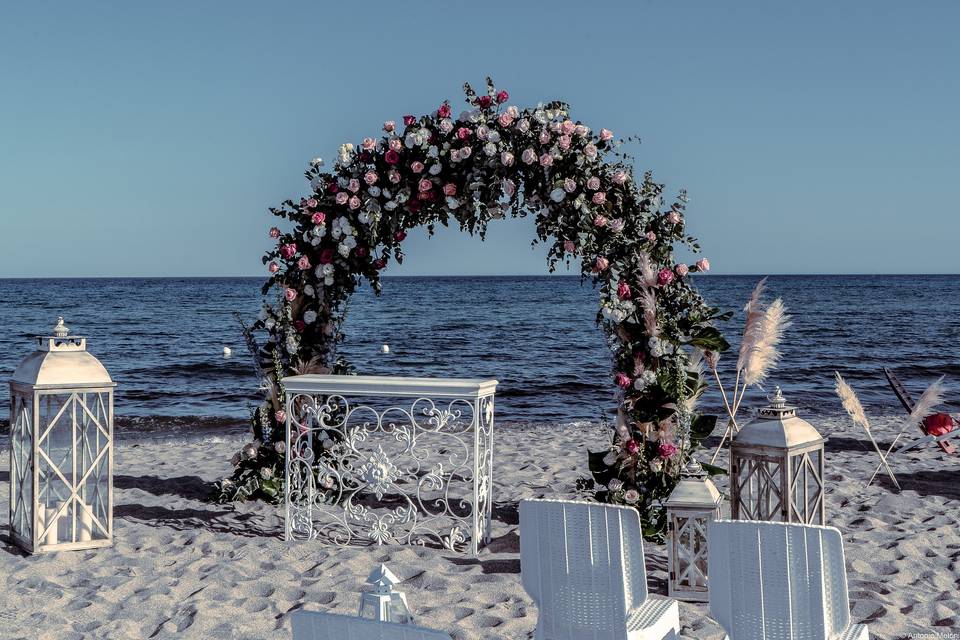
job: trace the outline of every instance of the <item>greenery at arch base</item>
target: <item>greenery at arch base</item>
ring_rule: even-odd
[[[381,135],[341,146],[332,172],[316,159],[305,173],[312,191],[299,201],[289,200],[270,212],[287,222],[269,230],[277,245],[262,258],[271,275],[263,288],[266,302],[257,320],[247,330],[248,341],[256,352],[266,400],[252,414],[253,440],[234,456],[235,473],[217,485],[219,500],[282,499],[285,431],[283,376],[300,373],[351,373],[350,365],[336,355],[348,300],[364,279],[379,294],[381,273],[394,261],[401,262],[408,228],[453,224],[482,237],[489,221],[508,216],[534,215],[539,242],[549,244],[548,267],[579,258],[583,276],[599,289],[598,323],[603,327],[612,355],[611,385],[616,389],[619,409],[609,451],[589,453],[597,498],[638,508],[647,535],[657,537],[665,527],[661,503],[669,495],[697,442],[712,431],[716,417],[698,415],[694,405],[706,386],[699,361],[729,348],[713,322],[727,316],[707,305],[692,285],[690,274],[710,268],[706,259],[691,265],[674,263],[675,244],[700,249],[684,229],[685,193],[666,205],[662,187],[648,173],[635,181],[628,156],[618,150],[622,142],[605,129],[596,132],[570,117],[568,105],[557,101],[525,109],[508,105],[509,96],[488,80],[483,94],[464,84],[468,109],[457,116],[445,101],[430,115],[386,122]],[[258,347],[253,336],[266,334],[266,341]]]

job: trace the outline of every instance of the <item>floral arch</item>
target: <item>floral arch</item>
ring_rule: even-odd
[[[620,407],[609,451],[589,454],[598,499],[637,506],[650,536],[664,527],[659,503],[669,494],[697,442],[713,429],[715,418],[696,415],[694,404],[706,386],[697,361],[728,348],[712,321],[723,316],[705,303],[690,281],[689,274],[710,268],[705,258],[692,265],[674,263],[674,245],[682,243],[698,251],[696,241],[685,233],[685,193],[668,206],[663,203],[663,185],[654,182],[649,172],[635,182],[629,162],[609,130],[594,131],[569,117],[568,105],[558,101],[526,109],[508,105],[509,95],[488,80],[485,94],[463,85],[470,108],[456,117],[447,101],[429,115],[384,123],[382,136],[365,138],[360,145],[342,144],[333,171],[323,171],[323,162],[315,159],[305,173],[312,190],[307,197],[270,209],[292,229],[270,228],[270,235],[278,244],[262,258],[271,275],[262,290],[268,301],[246,335],[257,359],[266,399],[252,414],[254,440],[234,456],[235,473],[219,484],[219,499],[276,498],[282,494],[284,451],[284,392],[280,379],[292,373],[351,373],[350,365],[336,355],[347,301],[364,279],[379,293],[381,272],[394,260],[401,262],[408,228],[455,223],[464,231],[483,236],[489,221],[506,216],[534,215],[539,242],[549,243],[548,262],[552,272],[559,262],[579,257],[583,276],[599,288],[598,322],[603,328],[613,355],[612,377]],[[253,334],[265,331],[268,339],[258,348]]]

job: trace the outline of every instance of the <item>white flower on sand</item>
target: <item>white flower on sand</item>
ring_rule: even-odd
[[[550,194],[550,198],[555,202],[561,202],[565,198],[566,192],[561,188],[557,188],[552,190]]]
[[[310,324],[314,323],[317,318],[317,314],[314,310],[308,310],[304,315],[303,319],[305,323]]]

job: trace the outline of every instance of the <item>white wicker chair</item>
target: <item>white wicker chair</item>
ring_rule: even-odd
[[[718,520],[710,523],[708,530],[708,564],[710,572],[710,613],[734,640],[869,640],[867,625],[850,624],[846,574],[841,532],[833,527],[770,522]]]
[[[674,599],[648,597],[639,514],[635,509],[594,503],[556,500],[523,500],[520,505],[520,539],[522,580],[524,588],[538,606],[539,614],[534,639],[539,640],[652,640],[673,639],[679,635],[679,607]]]
[[[290,615],[293,633],[293,640],[451,640],[450,636],[444,632],[417,626],[382,622],[354,616],[299,610]]]

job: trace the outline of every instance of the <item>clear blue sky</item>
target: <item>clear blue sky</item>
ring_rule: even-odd
[[[672,190],[686,186],[691,196],[688,221],[718,273],[960,272],[960,72],[960,2],[854,2],[418,2],[405,3],[121,2],[9,3],[0,8],[0,276],[260,275],[271,205],[306,192],[302,171],[310,157],[333,158],[337,144],[378,132],[382,120],[427,112],[446,98],[459,101],[462,81],[480,84],[488,73],[522,106],[556,98],[571,102],[575,118],[644,140],[636,150],[638,170],[651,169]],[[543,252],[530,250],[531,221],[507,221],[493,227],[486,243],[456,233],[410,238],[407,264],[393,274],[546,273]]]

